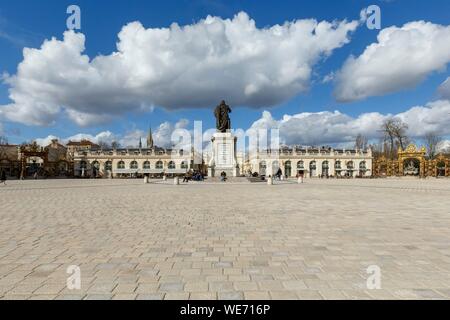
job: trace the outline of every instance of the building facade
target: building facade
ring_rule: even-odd
[[[365,150],[351,150],[327,148],[317,148],[296,147],[292,148],[283,148],[278,151],[259,151],[256,156],[248,160],[244,168],[244,172],[256,172],[260,175],[275,175],[279,168],[285,177],[295,177],[302,176],[307,178],[330,177],[368,177],[372,176],[372,163],[373,159],[371,149]]]
[[[106,178],[119,177],[136,177],[146,175],[152,176],[173,175],[180,175],[185,173],[190,169],[195,169],[192,155],[182,150],[176,150],[157,148],[149,149],[117,149],[101,150],[75,151],[74,156],[74,174],[78,177],[102,177]]]
[[[0,145],[0,172],[5,172],[7,177],[18,177],[20,168],[19,153],[20,147],[17,145],[11,145]]]
[[[256,156],[250,159],[241,153],[237,154],[238,165],[242,175],[252,175],[256,173],[264,176],[275,175],[279,168],[285,177],[292,178],[301,175],[308,178],[329,177],[372,177],[372,150],[349,150],[325,148],[298,148],[290,149],[286,148],[278,151],[268,151],[258,152]],[[175,150],[156,148],[151,149],[126,149],[77,151],[74,155],[74,172],[77,177],[118,177],[141,176],[145,174],[152,176],[183,174],[190,170],[199,170],[206,174],[208,167],[204,165],[210,162],[210,153],[201,154],[202,165],[195,165],[193,153],[186,153],[181,150]]]
[[[104,149],[90,141],[71,142],[66,146],[54,140],[46,147],[39,146],[35,143],[24,145],[0,145],[0,170],[10,177],[24,178],[36,176],[43,177],[85,177],[106,178],[139,177],[146,175],[154,177],[182,175],[190,170],[199,171],[206,175],[211,158],[210,151],[199,154],[182,150],[166,149],[153,146],[153,140],[150,133],[147,142],[152,148]],[[384,156],[374,156],[371,149],[363,150],[304,147],[283,147],[278,150],[261,150],[250,155],[238,151],[236,155],[240,175],[274,176],[280,169],[284,177],[291,178],[302,176],[306,178],[351,178],[416,176],[417,177],[450,177],[450,155],[440,154],[430,160],[426,155],[426,149],[411,145],[403,150],[399,150],[395,159],[389,159]]]

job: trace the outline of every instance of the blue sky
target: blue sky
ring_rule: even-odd
[[[124,25],[133,21],[140,21],[145,28],[168,28],[174,21],[181,26],[195,24],[209,15],[231,20],[238,12],[245,11],[255,22],[257,28],[264,28],[290,21],[313,18],[319,21],[348,20],[358,20],[362,9],[372,4],[378,4],[382,11],[382,29],[393,26],[402,27],[405,23],[422,20],[438,25],[448,26],[450,21],[450,2],[446,0],[420,1],[416,0],[366,1],[347,0],[339,1],[209,1],[205,0],[183,1],[62,1],[3,1],[0,5],[0,70],[14,76],[17,72],[17,66],[23,59],[23,47],[39,48],[45,39],[53,37],[62,40],[67,18],[66,9],[71,3],[80,6],[82,14],[82,27],[80,31],[86,38],[86,54],[92,59],[99,55],[109,55],[117,49],[118,34]],[[349,34],[350,42],[333,50],[332,54],[314,65],[308,89],[269,106],[248,107],[233,104],[232,123],[234,128],[249,128],[261,115],[264,110],[269,110],[273,119],[280,120],[285,114],[292,115],[306,112],[337,111],[354,118],[364,113],[372,112],[397,114],[408,110],[414,106],[423,106],[438,99],[437,89],[450,76],[446,67],[427,72],[425,78],[413,86],[398,89],[391,93],[376,95],[350,102],[340,102],[332,95],[337,85],[332,81],[323,84],[322,79],[330,73],[340,70],[350,55],[360,56],[368,45],[377,41],[378,30],[370,30],[363,25]],[[153,111],[137,112],[131,107],[129,113],[125,102],[121,115],[105,122],[82,126],[61,115],[54,123],[35,125],[14,120],[0,113],[1,128],[13,144],[37,138],[42,138],[52,135],[63,138],[82,133],[94,135],[108,130],[117,135],[125,135],[134,130],[146,131],[149,125],[155,130],[164,122],[175,123],[181,119],[193,120],[202,120],[204,127],[213,127],[212,105],[208,108],[177,109],[154,105]],[[9,84],[0,84],[0,106],[14,102],[8,97]],[[217,103],[224,97],[217,96]]]

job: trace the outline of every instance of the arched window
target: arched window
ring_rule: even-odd
[[[329,176],[329,162],[327,161],[323,161],[322,164],[322,176],[327,177]]]
[[[275,174],[276,174],[278,170],[280,167],[279,163],[278,161],[274,161],[273,163],[272,161],[272,173]]]
[[[361,170],[366,170],[367,166],[366,168],[366,163],[367,162],[363,161],[361,163],[360,161],[359,168]]]
[[[168,169],[175,169],[176,168],[175,163],[176,162],[170,161],[168,165]]]
[[[267,165],[265,161],[261,161],[259,164],[259,174],[262,175],[266,175],[266,173]]]
[[[287,177],[291,176],[291,170],[292,166],[291,161],[286,161],[285,164],[285,174]]]
[[[155,169],[163,169],[163,162],[161,161],[159,161],[157,162],[155,167],[157,168]]]
[[[150,162],[149,161],[145,161],[143,164],[143,169],[150,169],[151,167]]]
[[[100,163],[98,161],[94,161],[92,164],[92,167],[96,169],[97,171],[100,167]]]
[[[138,169],[138,165],[137,161],[132,161],[130,164],[130,169]]]
[[[341,160],[340,162],[339,160],[335,162],[335,169],[339,169],[337,170],[341,169]]]
[[[354,165],[353,161],[349,161],[348,163],[347,161],[347,169],[350,170],[354,169]]]
[[[181,169],[187,169],[188,167],[188,165],[186,161],[183,161],[181,164]]]
[[[123,161],[119,161],[117,165],[117,168],[120,169],[125,169],[125,162]]]
[[[111,161],[107,161],[105,164],[105,171],[111,171],[112,169],[112,163]]]
[[[303,170],[304,168],[304,162],[305,161],[301,160],[297,162],[297,169]]]
[[[311,161],[309,166],[310,176],[311,177],[317,176],[316,175],[316,170],[317,168],[316,161]]]

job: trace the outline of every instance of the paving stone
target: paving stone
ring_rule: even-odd
[[[117,293],[119,294],[115,294],[112,298],[112,300],[135,300],[137,296],[137,294],[127,293]]]
[[[218,299],[221,300],[242,300],[244,299],[244,295],[243,292],[219,292],[218,295]]]
[[[45,285],[45,284],[32,292],[36,295],[45,294],[43,295],[52,294],[57,295],[66,287],[62,285]]]
[[[191,300],[216,300],[217,298],[217,294],[214,292],[191,292],[189,298]]]
[[[208,290],[208,282],[189,282],[185,284],[184,289],[185,291],[190,292],[207,292]]]
[[[166,293],[164,297],[164,300],[187,300],[189,297],[189,293],[185,292],[168,292],[170,293]]]
[[[223,298],[270,299],[292,298],[307,299],[450,299],[450,222],[448,218],[450,184],[447,179],[393,179],[306,179],[301,187],[293,181],[281,182],[270,188],[263,184],[231,183],[221,185],[194,183],[182,188],[154,183],[145,185],[131,179],[9,181],[7,188],[0,188],[2,207],[0,214],[0,299],[82,299],[86,298],[105,299]],[[78,265],[81,269],[82,290],[67,290],[68,265]],[[381,267],[381,290],[368,290],[366,269],[372,265]],[[228,202],[210,202],[204,200],[216,198],[218,193],[227,195]],[[142,201],[150,196],[153,201]],[[195,208],[186,203],[196,203]]]
[[[29,300],[53,300],[58,296],[54,295],[33,295],[29,297]]]
[[[84,300],[111,300],[113,296],[112,294],[89,294],[84,297]]]
[[[159,283],[155,282],[151,282],[153,283],[140,283],[137,287],[134,292],[139,293],[137,294],[153,293],[157,292],[157,291],[159,287]]]
[[[244,281],[246,282],[234,282],[234,289],[236,289],[238,291],[256,291],[258,290],[258,286],[257,283],[252,282],[248,281]]]
[[[232,282],[218,281],[220,282],[210,282],[209,285],[209,290],[215,292],[221,292],[232,291],[234,290]]]
[[[308,288],[305,283],[304,281],[298,280],[290,280],[288,281],[283,281],[283,287],[287,289],[288,290],[299,290],[306,289]]]
[[[163,300],[165,294],[161,293],[156,293],[152,294],[138,294],[136,300]]]
[[[5,295],[0,299],[5,300],[26,300],[30,298],[32,296],[30,295],[8,294],[9,295]]]
[[[297,300],[298,298],[298,297],[295,291],[270,291],[269,293],[272,299],[277,300]]]
[[[57,300],[81,300],[86,296],[83,294],[60,294],[54,299]]]
[[[183,283],[179,282],[176,282],[172,283],[161,283],[159,289],[160,291],[167,292],[178,292],[183,291],[184,285]]]
[[[244,292],[244,296],[246,300],[268,300],[271,298],[269,294],[269,292],[263,291],[247,291],[249,292]]]

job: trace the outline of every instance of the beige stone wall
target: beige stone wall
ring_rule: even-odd
[[[82,171],[82,166],[85,165],[85,173],[88,175],[92,174],[94,166],[97,165],[99,175],[105,177],[111,175],[116,176],[122,174],[128,174],[137,171],[140,173],[145,169],[149,169],[143,165],[147,162],[150,164],[149,170],[157,170],[163,172],[167,172],[171,170],[186,170],[181,167],[183,163],[190,169],[191,157],[188,155],[173,155],[167,154],[141,155],[125,154],[125,155],[114,152],[113,154],[95,154],[89,153],[84,156],[75,155],[74,168],[75,176],[80,176]],[[112,172],[107,171],[107,163],[111,163]],[[157,164],[162,164],[162,168],[157,168]],[[123,170],[118,164],[123,163]],[[137,164],[137,167],[133,167],[132,164]],[[170,169],[168,165],[172,165]]]
[[[67,148],[57,143],[53,143],[47,146],[48,150],[48,161],[50,162],[54,162],[63,161],[67,160]]]
[[[18,161],[19,155],[18,146],[14,145],[1,145],[0,148],[0,160]]]
[[[340,154],[302,155],[283,155],[270,157],[266,154],[259,154],[257,158],[246,161],[243,154],[238,154],[237,158],[241,173],[246,174],[250,168],[252,172],[262,173],[261,162],[265,161],[266,165],[266,175],[274,175],[278,167],[281,167],[283,174],[291,177],[295,177],[299,171],[298,163],[303,160],[305,177],[315,178],[325,174],[325,168],[324,163],[328,161],[328,176],[337,176],[336,162],[341,161],[342,175],[349,172],[349,163],[353,162],[352,176],[355,177],[361,174],[369,178],[372,174],[372,154],[369,152],[359,152],[357,153]],[[156,164],[161,161],[162,167],[161,172],[169,170],[169,163],[173,161],[176,170],[181,170],[181,163],[186,162],[189,167],[193,158],[190,154],[182,156],[175,152],[171,154],[164,153],[160,154],[151,153],[150,155],[138,153],[137,154],[116,152],[107,152],[80,154],[76,155],[74,171],[76,176],[81,174],[82,161],[84,161],[85,173],[88,174],[92,172],[94,164],[98,165],[100,175],[107,176],[106,164],[109,160],[112,165],[112,174],[117,175],[123,172],[135,172],[136,168],[132,168],[132,163],[137,162],[137,170],[144,169],[144,163],[149,161],[151,170],[156,170]],[[365,163],[366,171],[360,171],[360,164]],[[290,175],[286,171],[288,161],[291,165]],[[310,170],[311,165],[314,161],[316,165],[316,170]],[[204,153],[205,163],[208,163],[209,155]],[[124,165],[124,169],[119,169],[119,165],[122,161]]]

